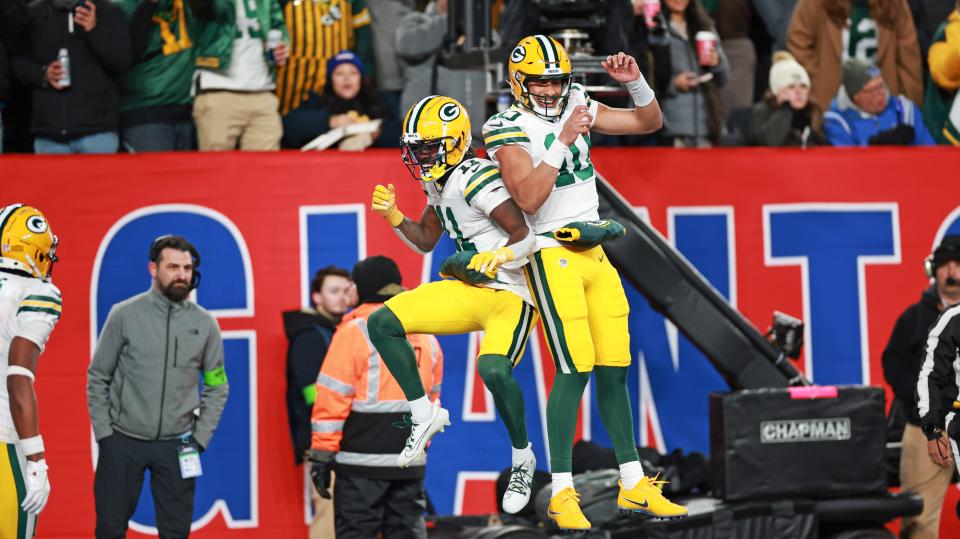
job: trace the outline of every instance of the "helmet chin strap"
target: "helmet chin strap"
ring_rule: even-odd
[[[40,271],[33,259],[28,253],[23,253],[34,275],[38,278],[45,279],[46,277]]]

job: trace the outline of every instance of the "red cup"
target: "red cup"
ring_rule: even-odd
[[[716,44],[717,40],[716,36],[713,32],[705,31],[700,31],[695,34],[696,48],[700,65],[707,66],[710,62],[710,57],[715,50],[716,52]]]
[[[660,0],[641,0],[641,5],[646,25],[648,28],[652,28],[656,26],[655,18],[659,13],[661,9]]]

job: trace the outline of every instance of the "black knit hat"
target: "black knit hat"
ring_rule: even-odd
[[[381,303],[405,289],[401,287],[402,276],[398,267],[394,261],[387,257],[378,255],[369,257],[357,263],[353,268],[351,277],[357,287],[359,303]]]
[[[934,270],[949,261],[960,261],[960,235],[954,234],[949,234],[944,236],[939,245],[934,251],[932,261]]]

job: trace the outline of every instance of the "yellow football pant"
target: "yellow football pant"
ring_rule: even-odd
[[[29,539],[33,537],[36,529],[36,516],[25,512],[19,507],[26,494],[26,490],[24,477],[25,461],[23,457],[17,450],[16,444],[0,444],[0,539]]]
[[[401,323],[406,334],[424,334],[445,335],[484,331],[478,356],[492,354],[506,356],[515,367],[522,356],[531,330],[538,317],[536,310],[512,292],[468,285],[460,281],[448,279],[424,284],[391,298],[385,303]]]
[[[544,248],[530,257],[530,263],[525,267],[532,296],[543,319],[543,331],[558,372],[566,373],[589,372],[596,366],[626,367],[631,363],[628,322],[629,307],[618,272],[610,263],[601,247],[597,246],[586,250],[576,250],[565,247]]]

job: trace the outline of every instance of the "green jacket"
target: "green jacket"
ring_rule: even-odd
[[[947,27],[951,25],[960,25],[960,12],[954,11],[938,29],[932,41],[928,57],[931,68],[927,77],[923,111],[925,123],[938,144],[947,144],[960,145],[960,126],[950,121],[949,114],[952,106],[957,96],[956,81],[960,75],[957,69],[957,43],[947,44],[946,33]],[[937,78],[945,84],[955,85],[952,89],[939,86]]]
[[[240,36],[236,23],[236,6],[234,0],[190,0],[190,4],[198,20],[198,32],[195,40],[196,56],[195,67],[217,70],[226,70],[230,65],[234,40]],[[289,41],[288,33],[284,22],[282,8],[277,0],[244,0],[244,6],[249,12],[252,6],[259,23],[259,28],[250,29],[250,37],[259,38],[266,42],[268,31],[272,29],[281,30],[284,41]],[[268,52],[264,49],[265,59]]]
[[[192,38],[195,28],[195,20],[184,0],[160,0],[155,4],[141,0],[114,0],[114,4],[122,10],[131,26],[131,32],[134,36],[135,64],[121,79],[122,91],[121,112],[148,107],[192,104],[191,85],[194,68],[194,49]]]

